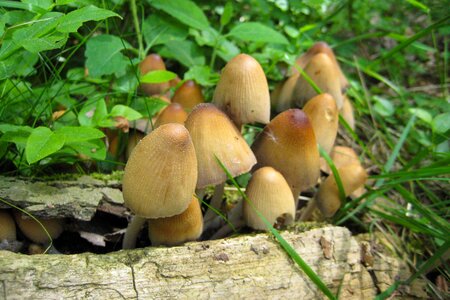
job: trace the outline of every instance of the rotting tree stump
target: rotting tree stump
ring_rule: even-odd
[[[142,299],[165,298],[190,299],[228,298],[263,299],[321,299],[325,297],[303,272],[298,268],[269,234],[256,234],[239,236],[220,240],[188,243],[179,247],[149,247],[141,249],[114,252],[102,255],[89,253],[69,255],[36,255],[30,256],[0,250],[0,299]],[[379,291],[383,291],[395,281],[408,278],[410,274],[406,265],[399,259],[390,254],[383,246],[357,241],[346,228],[329,226],[300,233],[283,231],[282,235],[314,270],[334,293],[340,290],[340,299],[372,299]],[[98,206],[108,207],[114,212],[120,212],[121,196],[119,183],[85,178],[73,181],[34,182],[13,178],[1,177],[0,182],[0,197],[23,207],[38,216],[49,217],[63,216],[88,221]],[[401,289],[398,296],[403,298],[418,299],[427,299],[424,280],[416,280],[411,286]],[[94,200],[90,202],[76,193],[81,190]],[[59,202],[54,198],[57,194],[60,198]]]

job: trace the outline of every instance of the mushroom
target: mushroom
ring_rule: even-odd
[[[198,161],[198,177],[197,188],[201,189],[209,185],[217,185],[211,204],[215,208],[219,207],[222,199],[223,189],[223,185],[227,178],[226,174],[216,160],[216,157],[220,160],[230,173],[235,176],[248,172],[256,162],[255,156],[237,129],[226,114],[210,103],[204,103],[196,106],[187,118],[185,125],[191,134]],[[205,216],[205,222],[209,222],[212,217],[214,217],[214,213],[210,209]]]
[[[335,141],[338,129],[338,122],[339,120],[337,107],[335,101],[331,95],[327,94],[320,94],[309,100],[304,107],[303,110],[308,117],[312,125],[317,142],[327,153],[330,153]]]
[[[329,93],[335,100],[339,110],[343,105],[343,98],[341,86],[339,79],[339,71],[329,56],[323,53],[314,55],[304,69],[304,71],[319,88],[324,93]],[[293,92],[293,100],[300,108],[308,100],[317,95],[317,93],[306,79],[300,74]]]
[[[172,98],[172,102],[181,104],[183,108],[187,111],[191,111],[197,104],[205,102],[204,96],[203,96],[201,88],[195,81],[191,80],[186,80],[175,92]]]
[[[278,94],[273,100],[273,105],[276,112],[281,112],[290,108],[293,106],[293,92],[296,84],[299,77],[299,73],[294,73],[296,74],[291,75],[282,85]]]
[[[346,165],[353,163],[359,163],[359,158],[355,151],[352,148],[344,146],[340,146],[336,145],[337,146],[334,146],[330,154],[330,158],[331,158],[336,168],[339,168]],[[320,169],[327,173],[331,175],[331,170],[326,162],[324,162],[324,166]]]
[[[160,70],[166,70],[165,64],[161,57],[157,54],[150,54],[139,64],[139,68],[142,76],[151,71]],[[164,82],[162,83],[153,84],[151,83],[140,83],[140,87],[144,93],[150,96],[164,93],[169,87],[169,82]]]
[[[267,230],[267,227],[256,211],[262,214],[270,224],[284,225],[288,225],[294,221],[296,208],[294,198],[291,190],[288,184],[282,175],[277,171],[271,167],[263,167],[254,172],[246,188],[246,194],[250,203],[244,200],[243,207],[243,215],[247,225],[258,230]]]
[[[281,113],[272,120],[257,137],[252,147],[258,162],[254,169],[257,169],[266,166],[270,166],[274,168],[282,174],[288,183],[297,202],[297,199],[300,192],[316,184],[320,173],[318,148],[313,128],[306,114],[301,109],[290,109]]]
[[[270,98],[267,80],[261,65],[252,57],[246,54],[239,54],[229,61],[224,68],[221,75],[213,96],[213,103],[230,117],[240,130],[242,124],[258,122],[266,124],[270,121]]]
[[[17,225],[23,234],[29,239],[35,243],[42,244],[46,245],[46,244],[50,243],[49,236],[48,238],[47,234],[40,225],[34,220],[26,216],[22,212],[14,211],[14,217]],[[59,237],[63,231],[63,219],[46,219],[36,218],[45,228],[52,239],[55,239]]]
[[[142,140],[133,150],[126,165],[123,180],[123,194],[125,205],[136,215],[128,226],[123,243],[124,248],[134,248],[137,234],[147,218],[158,218],[174,216],[186,210],[194,193],[197,180],[197,160],[193,144],[188,131],[182,124],[170,123],[160,126]]]
[[[17,240],[16,239],[16,227],[13,219],[9,212],[6,210],[0,210],[0,242],[5,240],[9,242]]]
[[[129,132],[128,141],[127,145],[126,150],[125,156],[126,154],[126,159],[128,160],[133,150],[136,146],[145,136],[146,135],[142,132],[138,130],[134,130]]]
[[[187,241],[197,240],[203,232],[203,221],[202,214],[199,202],[194,195],[187,209],[183,212],[181,214],[170,217],[154,219],[148,219],[148,233],[153,246],[163,245],[172,246],[181,244]]]
[[[172,103],[166,107],[158,116],[154,124],[155,128],[159,127],[161,125],[169,123],[175,123],[184,124],[188,116],[188,115],[183,108],[180,103]]]
[[[346,96],[344,96],[344,100],[342,108],[340,110],[340,114],[344,120],[345,120],[352,130],[355,130],[355,121],[354,116],[353,107],[348,97]]]
[[[341,206],[341,201],[337,184],[334,176],[330,175],[320,186],[315,197],[316,204],[325,218],[331,218]],[[366,181],[368,176],[364,168],[358,163],[351,163],[337,169],[344,189],[345,196],[349,196],[354,191],[360,187],[363,186]]]

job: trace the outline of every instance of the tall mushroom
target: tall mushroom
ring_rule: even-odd
[[[252,146],[254,152],[258,162],[255,169],[265,166],[271,166],[281,173],[289,184],[295,199],[297,199],[300,192],[316,184],[320,173],[319,158],[319,154],[315,135],[310,121],[305,113],[299,109],[289,109],[275,117],[264,129],[258,136]]]
[[[134,248],[137,234],[147,218],[158,218],[174,216],[186,210],[194,193],[197,180],[197,160],[193,144],[188,131],[182,124],[171,123],[160,126],[148,135],[135,147],[128,160],[123,179],[123,194],[125,205],[136,214],[128,227],[123,242],[123,248]]]
[[[157,54],[150,54],[139,64],[139,68],[142,76],[151,71],[160,70],[166,70],[166,66],[162,58]],[[164,93],[169,87],[169,82],[164,82],[162,83],[153,84],[151,83],[141,83],[140,87],[144,93],[150,96]]]
[[[270,98],[267,80],[261,65],[252,57],[246,54],[239,54],[229,61],[224,68],[221,75],[213,96],[213,103],[230,117],[236,125],[239,130],[243,124],[257,122],[267,124],[270,120]]]
[[[181,104],[177,103],[172,103],[166,107],[158,116],[154,124],[155,128],[159,127],[161,125],[169,123],[176,123],[183,124],[186,120],[188,115],[184,109],[183,108]]]

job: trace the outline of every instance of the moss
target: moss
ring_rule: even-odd
[[[309,231],[315,229],[331,226],[330,224],[322,222],[299,222],[297,221],[290,225],[285,228],[289,231],[295,233],[300,233]]]

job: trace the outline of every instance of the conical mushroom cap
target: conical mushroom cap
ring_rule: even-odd
[[[344,100],[342,108],[340,109],[340,113],[341,115],[348,124],[352,130],[355,130],[355,121],[354,116],[353,107],[350,101],[347,96],[344,96]]]
[[[322,213],[327,218],[332,217],[341,206],[341,201],[339,197],[339,192],[335,178],[332,173],[320,186],[315,198],[318,207]],[[367,179],[367,174],[363,167],[358,163],[353,163],[337,169],[339,173],[343,185],[345,196],[347,196],[360,187],[363,186]]]
[[[270,98],[267,80],[263,70],[259,63],[252,57],[246,54],[239,54],[228,62],[223,70],[213,96],[213,101],[215,105],[226,113],[239,128],[242,124],[258,122],[266,124],[270,121]]]
[[[175,123],[184,124],[188,116],[188,115],[183,108],[179,103],[172,103],[169,105],[160,113],[155,122],[155,128],[159,127],[161,125],[169,123]]]
[[[41,226],[34,220],[25,216],[20,212],[14,212],[14,217],[17,224],[23,234],[32,241],[36,243],[44,244],[49,242],[49,238]],[[42,219],[40,218],[38,219],[41,223],[46,229],[52,239],[58,238],[63,231],[62,219]]]
[[[283,84],[277,96],[276,102],[275,109],[277,112],[281,112],[295,106],[295,103],[293,103],[293,94],[297,81],[299,77],[298,73],[290,76]]]
[[[292,190],[295,198],[299,192],[316,184],[320,172],[319,165],[319,154],[316,140],[312,126],[306,114],[301,109],[289,109],[275,117],[264,129],[258,136],[252,146],[254,152],[258,162],[255,169],[265,166],[271,166],[280,172],[284,177]]]
[[[16,228],[15,223],[10,213],[6,210],[0,210],[0,242],[4,240],[11,241],[15,241],[16,239]]]
[[[157,54],[150,54],[139,64],[139,68],[142,76],[151,71],[160,70],[166,70],[165,64],[161,57]],[[169,87],[168,81],[163,83],[152,84],[150,83],[143,83],[139,86],[144,92],[146,94],[150,96],[152,95],[161,94],[166,91]]]
[[[123,180],[123,194],[125,205],[137,215],[146,218],[157,218],[173,216],[182,213],[188,206],[194,193],[197,180],[197,161],[193,144],[187,129],[181,124],[170,123],[160,126],[144,138],[134,149],[126,164]]]
[[[131,131],[128,137],[128,141],[125,154],[126,154],[126,159],[128,159],[131,155],[132,152],[136,146],[145,136],[145,134],[137,130],[133,130],[135,131]]]
[[[335,99],[338,110],[343,106],[343,99],[342,90],[340,84],[338,70],[331,59],[325,53],[319,53],[312,57],[310,61],[304,69],[305,73],[310,77],[321,90],[324,93],[328,93]],[[300,107],[308,100],[317,95],[316,91],[312,87],[303,76],[300,76],[294,89],[293,98],[297,105]]]
[[[164,245],[172,246],[181,244],[187,241],[192,241],[198,239],[202,233],[203,229],[203,218],[199,202],[196,197],[193,197],[187,209],[180,214],[171,217],[155,219],[148,219],[148,233],[153,246]]]
[[[187,80],[176,90],[172,98],[172,102],[181,104],[185,110],[190,111],[198,104],[205,102],[204,97],[202,93],[201,87],[192,80]]]
[[[240,133],[225,113],[224,113],[212,104],[207,103],[197,105],[187,118],[185,125],[191,134],[198,160],[198,177],[197,188],[202,188],[208,185],[216,185],[226,181],[227,177],[225,173],[216,160],[215,155],[219,159],[234,177],[249,171],[256,162],[256,158],[243,138]]]
[[[323,42],[318,42],[312,46],[307,52],[299,57],[296,61],[296,65],[303,69],[305,68],[308,63],[309,63],[313,56],[319,53],[323,53],[330,57],[338,70],[341,88],[343,90],[349,85],[348,81],[342,71],[332,49],[327,43]],[[291,74],[299,73],[295,66],[291,70]]]
[[[360,165],[360,161],[359,158],[357,154],[352,148],[344,146],[334,146],[330,154],[330,158],[331,158],[336,168],[337,169],[350,164],[359,163]],[[323,171],[329,174],[332,172],[328,164],[324,161],[323,164],[323,168],[321,168]]]
[[[287,225],[293,222],[295,217],[295,204],[292,192],[288,184],[282,175],[277,171],[271,167],[263,167],[254,172],[250,180],[246,189],[246,194],[256,210],[260,212],[272,225],[280,221],[279,218],[283,218],[283,225]],[[266,230],[265,224],[248,203],[244,200],[243,207],[243,216],[248,226],[258,230]]]
[[[328,94],[321,94],[309,100],[304,107],[303,110],[308,117],[313,127],[317,142],[328,154],[331,151],[335,141],[338,129],[338,123],[339,119],[338,114],[338,110],[334,99]]]

